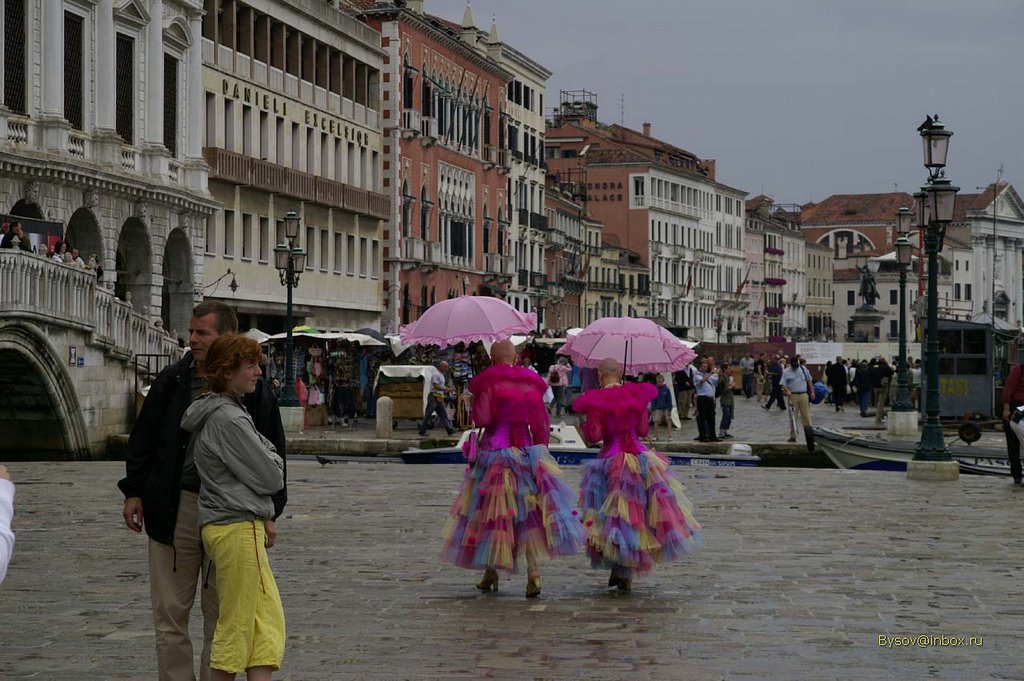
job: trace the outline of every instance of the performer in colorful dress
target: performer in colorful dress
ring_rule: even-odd
[[[513,366],[516,351],[510,341],[499,341],[492,346],[491,356],[493,365],[476,376],[468,386],[473,396],[472,417],[475,426],[485,428],[475,453],[470,445],[465,448],[469,461],[458,496],[451,509],[442,556],[444,560],[468,569],[485,568],[485,574],[476,587],[484,591],[498,590],[498,570],[517,572],[521,553],[525,554],[528,572],[527,597],[535,597],[542,591],[537,557],[576,554],[582,544],[583,532],[574,503],[574,492],[562,481],[560,470],[548,451],[549,420],[542,398],[547,386],[543,378],[528,368]]]
[[[656,562],[673,560],[689,553],[702,544],[700,526],[693,517],[691,504],[684,494],[682,485],[670,472],[668,459],[646,448],[640,439],[648,433],[647,405],[656,396],[657,388],[647,383],[621,384],[621,366],[615,359],[605,359],[599,367],[599,378],[602,389],[585,393],[574,402],[573,411],[587,415],[581,431],[587,442],[603,442],[598,458],[584,463],[579,500],[587,538],[586,543],[592,566],[612,569],[608,585],[629,592],[633,575],[647,573]]]

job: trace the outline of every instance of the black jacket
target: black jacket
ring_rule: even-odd
[[[144,525],[148,535],[158,543],[172,544],[179,503],[182,470],[188,438],[180,425],[184,414],[191,402],[189,372],[193,357],[189,352],[184,358],[162,371],[152,385],[129,438],[129,452],[126,464],[126,477],[119,481],[118,486],[126,497],[142,497]],[[284,432],[276,400],[265,381],[261,377],[254,393],[245,396],[243,402],[252,417],[258,431],[273,443],[282,459],[286,459]],[[287,484],[273,497],[275,519],[281,514],[287,501]]]

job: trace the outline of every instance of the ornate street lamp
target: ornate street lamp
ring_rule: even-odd
[[[717,342],[720,343],[721,341],[721,330],[724,322],[724,318],[720,309],[715,309],[715,315],[712,321],[717,334]]]
[[[275,268],[279,270],[281,284],[287,288],[286,327],[286,374],[280,402],[281,407],[301,407],[295,391],[293,326],[293,289],[298,286],[299,278],[304,269],[306,254],[305,250],[298,247],[297,242],[300,218],[295,211],[289,211],[283,218],[287,243],[280,243],[274,248]]]
[[[929,117],[918,129],[924,144],[924,164],[929,172],[929,183],[921,188],[924,195],[920,208],[926,226],[924,242],[928,259],[927,304],[927,326],[924,380],[926,384],[924,399],[926,418],[920,441],[908,471],[908,476],[947,479],[958,476],[958,470],[945,445],[940,419],[939,393],[938,296],[937,288],[938,258],[946,228],[953,218],[956,194],[960,190],[943,176],[951,131],[946,129],[936,118]],[[951,470],[946,475],[939,470],[947,466],[935,466],[936,463],[947,464]],[[926,462],[924,466],[913,465]]]
[[[907,377],[908,369],[907,364],[906,311],[906,287],[907,273],[910,266],[913,252],[913,245],[903,230],[905,225],[908,232],[912,216],[908,208],[901,208],[898,215],[900,235],[895,244],[899,273],[899,352],[897,374],[897,389],[895,401],[892,412],[913,412],[913,407],[910,397]]]

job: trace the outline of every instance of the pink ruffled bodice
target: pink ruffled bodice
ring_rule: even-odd
[[[547,445],[550,438],[550,423],[543,401],[543,395],[547,388],[545,381],[537,374],[523,367],[495,365],[478,374],[469,384],[469,390],[473,396],[472,419],[475,425],[486,429],[478,447],[485,451],[510,447],[522,448],[532,445]]]
[[[589,391],[573,402],[573,410],[586,415],[586,419],[581,428],[584,436],[590,442],[603,441],[599,456],[605,458],[622,452],[639,453],[646,449],[640,439],[648,434],[648,403],[657,396],[657,388],[649,383],[628,383],[621,386]]]

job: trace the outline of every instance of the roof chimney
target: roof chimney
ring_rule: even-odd
[[[424,11],[424,0],[408,0],[407,5],[408,9],[417,14],[423,15]]]
[[[643,134],[646,138],[651,136],[651,124],[648,122],[644,122],[643,125]]]

